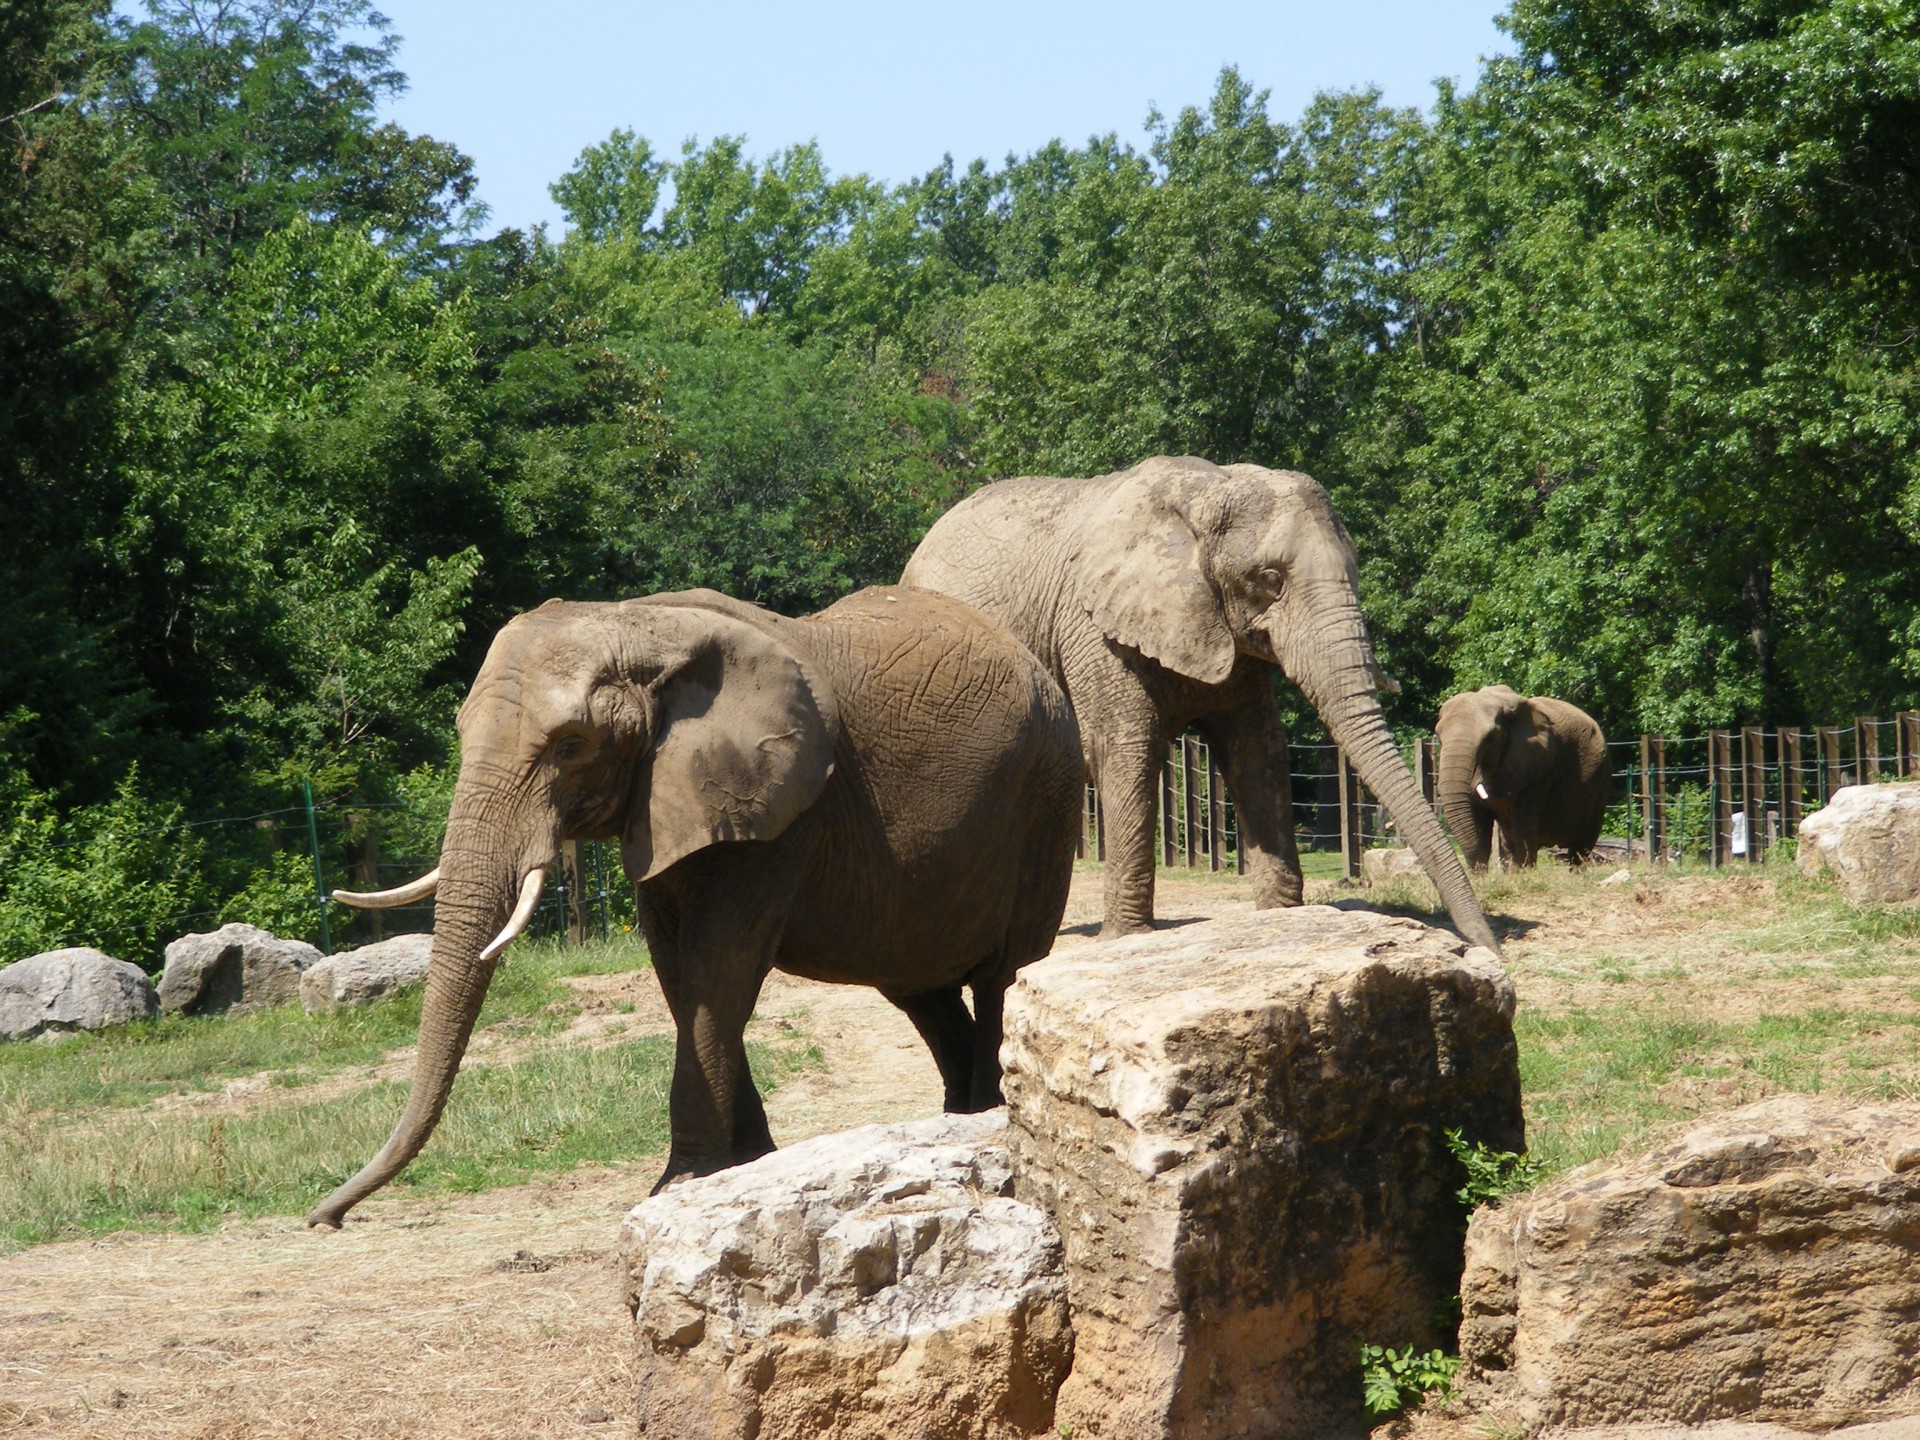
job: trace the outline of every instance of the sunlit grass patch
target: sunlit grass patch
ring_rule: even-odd
[[[1683,1014],[1656,1004],[1630,1002],[1544,1015],[1521,1006],[1515,1020],[1530,1152],[1552,1172],[1644,1147],[1677,1122],[1777,1093],[1836,1091],[1873,1099],[1912,1093],[1920,1077],[1920,1013],[1822,1007],[1762,1014],[1750,1020],[1728,1021],[1703,1013]]]
[[[296,1004],[236,1017],[169,1017],[54,1042],[0,1047],[0,1247],[130,1228],[201,1230],[230,1218],[302,1211],[372,1157],[389,1134],[407,1096],[405,1081],[355,1081],[355,1068],[372,1066],[416,1037],[421,997],[417,990],[365,1007],[305,1014]],[[631,937],[576,948],[552,942],[516,947],[490,989],[477,1034],[510,1035],[518,1042],[491,1062],[468,1063],[427,1149],[395,1183],[396,1192],[425,1194],[482,1190],[584,1165],[650,1159],[666,1148],[673,1040],[657,1036],[589,1047],[545,1040],[583,1007],[567,978],[643,968],[645,952]],[[818,1049],[798,1038],[748,1045],[761,1090],[820,1059]],[[193,1100],[245,1075],[270,1080],[270,1103]],[[329,1079],[323,1091],[303,1100],[301,1088]]]

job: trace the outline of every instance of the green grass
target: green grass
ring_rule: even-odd
[[[358,1168],[384,1143],[406,1097],[405,1082],[369,1083],[303,1101],[300,1089],[413,1042],[420,1008],[417,991],[364,1009],[307,1016],[294,1005],[246,1017],[161,1020],[43,1045],[0,1048],[0,1249],[131,1228],[204,1230],[232,1217],[301,1212]],[[564,978],[636,968],[645,955],[632,941],[573,949],[551,944],[518,947],[490,991],[480,1024],[529,1038],[510,1062],[468,1066],[428,1147],[394,1186],[419,1195],[477,1191],[593,1163],[633,1161],[665,1151],[673,1041],[657,1036],[592,1049],[542,1041],[582,1008]],[[217,1089],[224,1080],[270,1070],[279,1086],[268,1101],[210,1115],[204,1107],[158,1105],[160,1097]],[[817,1051],[798,1043],[748,1047],[762,1090],[819,1059]]]

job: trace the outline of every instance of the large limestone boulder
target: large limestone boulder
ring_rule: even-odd
[[[141,968],[85,946],[41,953],[0,969],[0,1041],[25,1039],[51,1032],[96,1029],[154,1015],[159,1005],[152,984]]]
[[[1845,897],[1856,903],[1892,903],[1920,898],[1920,783],[1892,783],[1848,786],[1835,791],[1827,805],[1804,820],[1798,830],[1798,865],[1805,873],[1831,869]]]
[[[1238,1437],[1286,1440],[1363,1430],[1358,1343],[1439,1344],[1435,1324],[1459,1286],[1464,1215],[1454,1192],[1463,1181],[1442,1140],[1448,1126],[1503,1150],[1523,1147],[1511,982],[1494,954],[1412,920],[1320,907],[1246,913],[1072,950],[1027,967],[1008,996],[1003,1053],[1017,1195],[1048,1211],[1063,1236],[1076,1345],[1074,1367],[1058,1398],[1057,1422],[1079,1440]]]
[[[1073,1353],[1058,1235],[1040,1212],[1011,1198],[1004,1111],[861,1128],[811,1140],[734,1169],[677,1185],[635,1207],[622,1227],[622,1258],[637,1337],[640,1432],[650,1440],[744,1440],[805,1437],[809,1440],[1003,1440],[1052,1433],[1053,1397]]]
[[[241,1012],[274,1006],[299,998],[301,972],[322,958],[319,949],[299,940],[283,939],[249,924],[231,923],[214,932],[190,934],[167,945],[158,996],[162,1011],[196,1013]]]
[[[1920,1105],[1852,1105],[1827,1097],[1783,1096],[1726,1113],[1628,1164],[1590,1166],[1474,1217],[1467,1242],[1461,1345],[1475,1405],[1522,1427],[1778,1420],[1811,1431],[1869,1417],[1920,1414]]]
[[[405,934],[318,959],[303,969],[298,983],[301,1003],[308,1012],[347,1006],[363,1006],[426,979],[433,941],[431,934]]]

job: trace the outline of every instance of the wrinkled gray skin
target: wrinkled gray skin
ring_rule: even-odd
[[[865,590],[806,620],[785,619],[707,590],[602,605],[551,601],[499,632],[459,716],[462,758],[442,851],[431,962],[411,1096],[380,1155],[311,1212],[310,1224],[336,1226],[349,1208],[397,1174],[427,1141],[445,1104],[495,965],[478,957],[506,920],[524,876],[553,859],[562,840],[618,839],[678,1039],[671,1093],[671,1152],[660,1183],[741,1163],[774,1148],[749,1072],[741,1035],[770,966],[813,979],[875,986],[909,1016],[935,1055],[950,1110],[978,1110],[998,1104],[1001,996],[1018,968],[1049,951],[1066,901],[1078,821],[1082,768],[1078,735],[1065,697],[1025,648],[972,609],[923,591]]]
[[[1224,765],[1258,906],[1299,905],[1303,882],[1293,833],[1287,739],[1272,699],[1269,666],[1277,665],[1303,691],[1420,858],[1463,937],[1498,950],[1464,870],[1393,742],[1375,693],[1379,679],[1359,605],[1354,550],[1322,487],[1305,474],[1165,457],[1095,479],[1020,478],[989,484],[936,522],[907,565],[902,582],[962,598],[1005,624],[1039,656],[1067,692],[1080,723],[1088,773],[1099,791],[1108,828],[1103,935],[1138,931],[1152,925],[1157,776],[1170,739],[1191,724],[1198,728]]]
[[[1551,697],[1524,697],[1504,685],[1457,694],[1443,704],[1435,730],[1441,746],[1435,796],[1471,868],[1484,869],[1490,860],[1492,831],[1497,823],[1511,864],[1532,867],[1542,846],[1564,846],[1577,865],[1599,838],[1611,782],[1605,737],[1597,723],[1579,707]]]

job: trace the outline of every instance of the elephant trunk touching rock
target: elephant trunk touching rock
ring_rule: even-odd
[[[513,621],[497,636],[460,716],[461,764],[436,881],[436,923],[412,1091],[388,1142],[370,1163],[312,1210],[310,1224],[330,1227],[417,1156],[441,1117],[500,953],[528,924],[549,864],[563,841],[618,839],[650,954],[677,1031],[669,1157],[660,1183],[750,1160],[774,1148],[741,1037],[768,969],[877,988],[909,1017],[936,1058],[949,1110],[981,1110],[999,1103],[1000,999],[1018,967],[1049,951],[1066,901],[1081,798],[1081,742],[1064,694],[1014,638],[968,607],[940,596],[889,588],[862,592],[807,620],[788,620],[706,590],[611,604],[550,603]],[[428,886],[425,881],[357,902],[389,905]]]
[[[1288,631],[1304,637],[1304,643],[1277,647],[1282,670],[1298,685],[1347,757],[1363,784],[1382,801],[1406,842],[1422,864],[1463,937],[1498,952],[1499,947],[1466,875],[1434,812],[1403,761],[1381,709],[1368,660],[1356,664],[1353,656],[1367,645],[1357,603],[1321,601],[1322,619]]]

